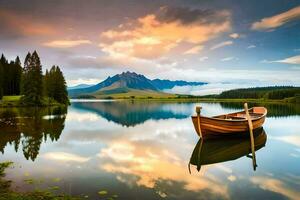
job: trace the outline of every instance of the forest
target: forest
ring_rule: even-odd
[[[284,86],[272,86],[270,87],[259,87],[240,89],[235,89],[222,92],[218,97],[218,98],[231,99],[263,99],[278,100],[288,98],[298,98],[300,94],[300,87]]]
[[[32,53],[28,52],[25,59],[23,68],[20,59],[17,55],[15,60],[9,62],[3,54],[0,59],[0,100],[5,96],[20,96],[20,105],[33,106],[44,106],[54,102],[60,104],[68,105],[69,101],[66,83],[65,79],[60,67],[56,66],[52,66],[50,70],[46,70],[46,74],[43,74],[42,66],[40,58],[37,52],[35,51]]]

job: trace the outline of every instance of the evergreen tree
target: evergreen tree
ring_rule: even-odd
[[[42,103],[43,91],[43,81],[42,68],[41,64],[40,59],[36,51],[35,50],[31,56],[29,52],[25,58],[24,67],[24,71],[22,79],[22,94],[24,95],[23,100],[24,102],[28,104],[39,105]]]
[[[0,64],[0,101],[2,99],[3,93],[3,83],[4,75],[3,70],[4,70],[1,61]]]
[[[65,104],[69,104],[66,82],[62,72],[58,66],[54,66],[50,69],[49,73],[47,70],[44,79],[45,86],[46,90],[45,94],[49,97],[55,100],[60,103]]]
[[[9,79],[9,75],[8,68],[9,70],[8,65],[9,65],[7,60],[3,54],[2,54],[0,59],[0,63],[2,64],[3,73],[2,78],[2,87],[3,95],[8,95],[9,93],[9,83],[8,85]]]
[[[19,95],[20,94],[21,84],[22,68],[20,60],[18,56],[17,56],[14,63],[14,73],[13,77],[14,81],[14,93],[15,95]]]
[[[2,63],[1,75],[2,85],[3,95],[19,95],[20,93],[20,83],[22,71],[22,69],[19,57],[16,58],[15,61],[10,61],[10,63],[8,63],[8,62],[4,55],[2,54],[0,61],[1,65]]]

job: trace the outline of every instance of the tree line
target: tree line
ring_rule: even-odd
[[[241,99],[245,98],[252,99],[272,99],[276,100],[279,99],[283,99],[291,97],[297,97],[300,93],[300,87],[284,86],[273,86],[269,87],[258,87],[242,89],[235,89],[222,92],[218,97],[219,98],[224,98]]]
[[[22,67],[19,57],[18,57],[13,61],[8,62],[3,53],[0,60],[0,100],[4,96],[18,95],[22,95],[21,102],[27,105],[45,105],[54,100],[59,103],[64,104],[69,104],[66,82],[63,74],[61,70],[58,66],[54,66],[48,71],[47,69],[44,76],[42,70],[42,65],[38,54],[35,50],[31,55],[30,51],[26,56],[24,63],[24,67]]]

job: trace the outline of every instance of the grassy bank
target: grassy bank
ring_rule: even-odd
[[[0,101],[0,107],[32,107],[32,105],[27,105],[22,102],[22,96],[20,95],[18,96],[3,96],[1,100]],[[41,105],[36,105],[39,107],[59,106],[66,106],[63,104],[59,103],[56,101],[52,99],[47,97],[48,98],[43,98]]]

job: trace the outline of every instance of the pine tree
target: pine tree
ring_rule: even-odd
[[[49,97],[55,100],[60,103],[65,104],[69,104],[66,82],[62,72],[58,66],[53,66],[48,73],[48,71],[46,71],[46,76],[45,74],[44,81],[46,90],[45,94]]]
[[[2,99],[3,93],[3,77],[4,79],[3,66],[1,62],[0,61],[0,101]]]
[[[1,65],[2,63],[3,74],[2,79],[3,77],[2,81],[2,85],[3,95],[8,95],[9,93],[9,77],[10,75],[8,71],[9,67],[8,65],[9,65],[7,60],[3,54],[2,53],[0,60]]]
[[[40,59],[36,51],[35,50],[31,56],[29,52],[25,59],[24,67],[24,71],[22,79],[22,94],[24,95],[23,100],[26,104],[40,105],[42,103],[43,91],[43,81],[42,68],[41,64]]]
[[[17,56],[14,63],[14,78],[13,76],[14,80],[14,93],[15,95],[19,95],[20,94],[21,84],[22,68],[20,60],[18,56]]]

